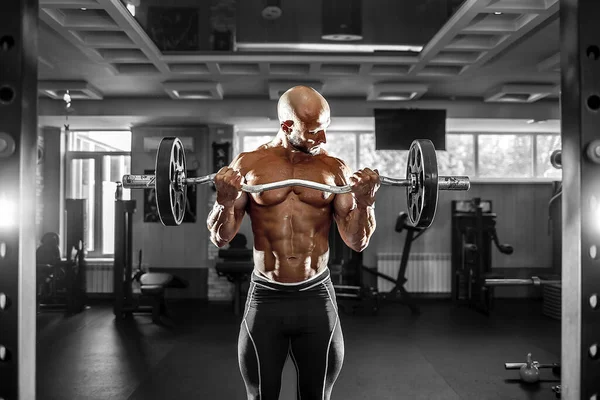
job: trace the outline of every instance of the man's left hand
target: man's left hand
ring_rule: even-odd
[[[373,170],[367,168],[356,171],[349,179],[357,206],[372,206],[375,201],[375,194],[380,186],[380,181],[379,174],[377,169]]]

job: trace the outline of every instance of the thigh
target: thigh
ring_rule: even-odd
[[[241,324],[238,342],[238,356],[240,371],[243,377],[249,399],[274,400],[278,399],[281,383],[281,375],[287,356],[289,348],[289,339],[283,332],[282,322],[272,318],[259,307],[248,304],[244,319]]]
[[[330,399],[332,388],[341,370],[344,357],[344,342],[341,325],[338,315],[333,290],[331,286],[331,297],[326,301],[316,305],[306,318],[305,327],[291,338],[290,355],[298,371],[298,385],[300,396],[303,400],[316,399]]]

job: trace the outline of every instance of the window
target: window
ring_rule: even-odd
[[[348,165],[350,169],[355,170],[358,164],[357,161],[357,135],[350,135],[333,132],[327,134],[326,138],[327,142],[323,147],[331,156],[336,157],[344,161]]]
[[[538,134],[535,141],[536,147],[536,153],[535,166],[536,176],[541,177],[559,179],[561,178],[561,171],[553,167],[550,162],[550,157],[553,151],[561,149],[561,139],[560,135],[542,134]]]
[[[467,133],[451,132],[446,135],[446,151],[437,151],[438,175],[468,175],[471,179],[486,180],[524,179],[529,181],[547,179],[560,180],[562,175],[561,171],[552,167],[550,163],[550,154],[561,147],[561,138],[559,134],[525,133]],[[346,133],[330,131],[327,134],[327,142],[323,147],[332,155],[343,159],[353,170],[367,167],[379,170],[382,175],[396,178],[406,176],[407,150],[375,150],[375,135],[371,132],[354,132]],[[255,133],[249,134],[240,133],[241,151],[250,151],[258,146],[271,140],[275,136]]]
[[[381,175],[392,177],[406,177],[406,165],[408,161],[408,151],[388,150],[375,150],[375,136],[371,133],[363,133],[359,135],[360,140],[359,155],[359,169],[367,167],[373,169],[377,169]]]
[[[478,137],[477,149],[478,147],[478,166],[477,175],[480,177],[487,177],[498,178],[511,177],[524,178],[533,176],[533,161],[532,138],[530,135],[495,134],[480,134]]]
[[[470,134],[448,134],[446,137],[446,151],[437,151],[438,165],[438,174],[442,176],[455,175],[462,175],[475,176],[475,153],[474,136]]]
[[[267,136],[269,135],[245,135],[243,138],[241,151],[251,151],[257,149],[258,147],[271,141],[274,137],[273,135]]]
[[[67,173],[66,198],[81,199],[87,199],[87,215],[85,239],[85,246],[89,257],[109,257],[114,255],[114,205],[116,186],[116,182],[121,180],[123,175],[131,173],[131,133],[127,131],[108,132],[96,131],[94,132],[68,132],[67,143]],[[123,199],[130,200],[130,190],[125,189],[123,193]]]

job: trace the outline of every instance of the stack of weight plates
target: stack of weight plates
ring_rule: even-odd
[[[543,315],[547,316],[554,319],[561,320],[561,284],[549,284],[547,285],[543,285],[543,309],[542,311]]]

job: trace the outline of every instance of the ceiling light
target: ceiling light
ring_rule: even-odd
[[[343,42],[363,40],[362,27],[362,0],[322,0],[322,29],[321,38],[325,40]]]
[[[275,51],[288,52],[292,51],[296,52],[300,51],[309,52],[325,52],[372,53],[377,51],[400,52],[420,52],[424,46],[404,45],[384,45],[362,44],[340,43],[241,43],[237,42],[236,49],[244,51]]]
[[[267,3],[263,9],[261,13],[262,17],[267,20],[274,20],[280,18],[282,14],[281,3],[280,5],[280,0],[267,0]]]

